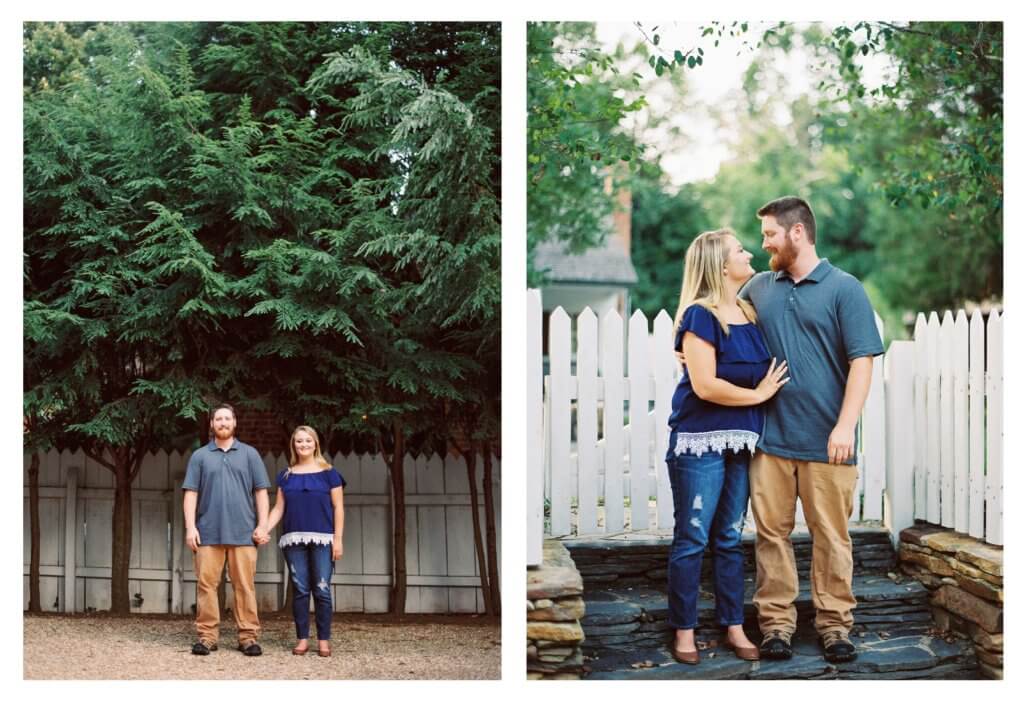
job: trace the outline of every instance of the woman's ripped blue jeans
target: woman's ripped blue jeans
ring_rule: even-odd
[[[309,598],[313,596],[318,640],[329,640],[331,636],[332,604],[331,579],[334,567],[331,544],[308,544],[287,545],[283,550],[288,565],[293,587],[293,615],[295,623],[297,639],[309,639]]]
[[[749,494],[748,472],[750,453],[746,449],[738,453],[727,450],[722,454],[711,452],[698,456],[686,454],[670,456],[667,462],[674,503],[674,534],[668,566],[669,625],[676,629],[694,629],[698,623],[697,607],[703,553],[710,544],[713,557],[717,620],[721,626],[742,624],[744,595],[742,534]]]

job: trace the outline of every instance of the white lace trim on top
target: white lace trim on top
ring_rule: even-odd
[[[329,544],[333,544],[333,534],[310,532],[290,532],[283,535],[279,540],[279,547],[283,548],[290,545],[307,544],[311,543],[319,545]]]
[[[700,456],[705,452],[713,451],[721,454],[725,449],[731,449],[734,453],[747,448],[752,454],[759,438],[759,433],[743,430],[721,430],[698,433],[678,433],[674,453],[678,455],[690,453]]]

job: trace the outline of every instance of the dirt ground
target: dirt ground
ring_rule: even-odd
[[[222,622],[219,649],[205,657],[189,654],[195,638],[192,617],[165,615],[135,615],[120,618],[108,614],[24,614],[24,679],[500,679],[501,657],[500,621],[481,617],[337,614],[332,625],[332,658],[317,657],[315,635],[311,640],[312,652],[300,657],[290,654],[295,642],[293,622],[289,614],[261,615],[263,656],[247,657],[237,650],[234,621]]]

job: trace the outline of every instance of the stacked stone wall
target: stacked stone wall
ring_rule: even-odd
[[[542,565],[527,571],[527,669],[528,679],[579,679],[583,672],[583,656],[580,646],[584,638],[580,620],[584,617],[583,581],[566,548],[559,541],[549,540],[544,543]]]
[[[933,616],[939,631],[958,634],[973,641],[980,670],[988,678],[1003,679],[1003,551],[1001,547],[991,545],[954,531],[927,524],[919,524],[900,532],[900,570],[920,581],[929,589]]]

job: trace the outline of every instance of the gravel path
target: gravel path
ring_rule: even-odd
[[[195,636],[191,617],[164,615],[134,615],[128,618],[99,614],[24,614],[24,678],[30,679],[500,679],[500,623],[490,619],[449,616],[407,616],[400,620],[390,616],[338,614],[332,626],[332,658],[320,658],[315,655],[316,638],[311,639],[312,654],[293,657],[294,625],[289,615],[261,616],[263,656],[250,658],[237,651],[233,620],[221,625],[220,649],[203,658],[189,654]]]

